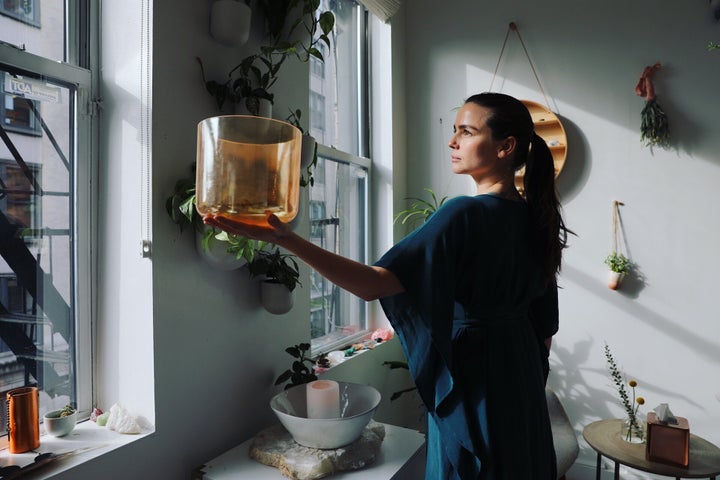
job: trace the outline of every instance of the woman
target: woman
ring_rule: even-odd
[[[471,176],[476,184],[477,196],[451,198],[422,226],[393,247],[374,266],[366,266],[324,250],[298,236],[274,216],[269,217],[271,228],[248,226],[221,216],[205,216],[205,223],[241,235],[276,243],[297,255],[329,280],[366,300],[379,299],[402,344],[413,377],[428,412],[427,479],[555,479],[555,458],[544,392],[550,339],[558,327],[556,278],[567,236],[555,191],[553,159],[544,141],[534,133],[532,120],[524,105],[512,97],[492,92],[471,96],[458,111],[450,144],[452,172]],[[514,171],[525,165],[525,200],[514,187]]]

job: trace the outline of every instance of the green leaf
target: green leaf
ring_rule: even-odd
[[[310,48],[307,52],[308,54],[313,56],[320,60],[320,61],[324,61],[324,59],[322,53],[317,49],[313,47],[314,48]]]
[[[293,372],[289,370],[287,370],[281,374],[276,380],[274,384],[274,385],[278,385],[286,381],[291,377]]]
[[[333,29],[335,22],[335,18],[332,12],[328,11],[321,13],[318,20],[322,31],[327,36]]]

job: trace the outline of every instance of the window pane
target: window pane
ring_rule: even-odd
[[[74,262],[74,154],[72,146],[74,127],[74,101],[75,89],[39,76],[20,75],[6,68],[0,75],[4,79],[0,101],[4,107],[0,121],[2,128],[0,146],[0,348],[0,394],[4,403],[7,390],[24,386],[37,386],[40,391],[40,410],[44,411],[76,403],[75,380],[75,297],[73,271]],[[24,112],[20,121],[14,113],[19,111]]]
[[[335,28],[331,36],[331,48],[328,52],[323,43],[319,43],[325,61],[323,68],[312,65],[310,77],[311,99],[311,125],[310,132],[321,144],[334,147],[348,153],[360,155],[358,130],[359,72],[357,62],[359,49],[358,42],[358,16],[364,13],[355,0],[322,0],[321,11],[330,10],[334,13],[336,21]]]
[[[366,224],[368,187],[367,182],[367,168],[334,160],[328,157],[318,156],[318,165],[314,173],[315,182],[310,191],[310,240],[321,247],[363,263],[367,263],[367,228]],[[311,274],[311,335],[314,352],[326,345],[349,335],[363,331],[367,328],[367,317],[366,304],[363,300],[336,286],[314,271]]]
[[[22,48],[26,51],[56,61],[66,61],[64,48],[65,40],[65,1],[56,0],[42,2],[38,0],[0,0],[0,40]]]

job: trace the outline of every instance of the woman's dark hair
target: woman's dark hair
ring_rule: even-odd
[[[481,93],[470,97],[465,101],[488,109],[491,115],[485,120],[494,140],[502,140],[511,136],[515,138],[516,144],[513,166],[515,172],[525,165],[524,186],[524,194],[530,210],[532,225],[532,243],[540,260],[545,282],[553,282],[561,267],[562,250],[566,247],[568,232],[572,233],[564,224],[554,182],[554,165],[552,155],[544,140],[534,132],[534,125],[528,110],[522,102],[508,95],[497,93]]]

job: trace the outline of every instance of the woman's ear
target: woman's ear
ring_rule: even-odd
[[[498,153],[498,158],[506,158],[512,154],[516,148],[517,142],[516,137],[511,136],[499,142]]]

